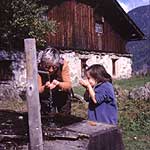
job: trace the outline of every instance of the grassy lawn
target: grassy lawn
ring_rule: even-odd
[[[139,100],[128,100],[130,99],[120,100],[118,99],[119,120],[119,127],[122,131],[122,134],[125,147],[126,150],[149,150],[150,148],[150,99],[149,101]],[[114,81],[114,84],[118,85],[124,89],[128,89],[129,90],[135,87],[143,86],[146,82],[150,82],[150,77],[136,77],[126,80],[118,80]],[[87,105],[79,102],[75,104],[73,104],[73,111],[74,115],[75,115],[86,118]],[[83,96],[84,90],[84,88],[80,87],[74,87],[74,92]]]
[[[120,86],[125,89],[129,89],[128,90],[133,88],[143,86],[146,82],[150,82],[150,76],[144,76],[146,77],[142,76],[140,77],[133,77],[129,79],[118,80],[114,80],[114,84],[116,84]]]
[[[118,102],[119,112],[119,126],[122,130],[123,134],[123,138],[126,150],[146,150],[150,149],[150,103],[149,101],[137,100],[136,101],[132,100],[128,100],[124,101],[120,101]]]

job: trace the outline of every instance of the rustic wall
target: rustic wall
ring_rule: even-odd
[[[65,60],[67,60],[68,63],[70,68],[70,73],[73,84],[74,85],[76,85],[74,86],[78,85],[78,82],[81,77],[81,60],[79,58],[79,54],[78,54],[74,52],[68,52],[70,53],[66,53],[62,55]]]
[[[120,79],[125,78],[130,78],[132,73],[132,69],[131,65],[132,65],[131,57],[130,57],[127,55],[116,55],[111,53],[109,54],[103,53],[99,54],[97,53],[85,54],[81,54],[73,52],[69,52],[64,54],[63,55],[63,56],[69,63],[70,68],[71,72],[71,77],[74,84],[75,85],[79,84],[78,83],[78,79],[82,78],[81,77],[81,59],[87,59],[86,65],[87,64],[89,66],[93,64],[102,64],[106,69],[109,74],[114,78]],[[112,59],[116,59],[117,60],[115,64],[116,73],[114,76],[112,73],[113,66],[112,65]]]
[[[81,59],[87,59],[86,64],[89,66],[96,63],[104,65],[104,66],[110,75],[111,75],[115,78],[127,78],[131,77],[132,69],[131,67],[132,63],[131,58],[127,55],[117,55],[110,53],[111,54],[101,53],[102,54],[96,53],[86,53],[88,52],[81,53],[69,51],[65,51],[62,55],[68,62],[70,69],[71,78],[73,83],[73,86],[77,86],[78,84],[78,82],[81,77]],[[25,88],[26,82],[25,56],[23,53],[19,52],[14,52],[16,53],[10,52],[8,53],[4,51],[0,51],[0,61],[5,59],[8,60],[10,59],[14,61],[12,61],[12,65],[13,75],[12,80],[16,88],[20,89],[18,90],[22,90]],[[112,75],[112,67],[113,69],[112,63],[112,59],[116,59],[117,60],[115,64],[116,72],[116,76]]]
[[[25,86],[26,82],[26,75],[25,64],[26,66],[25,61],[25,57],[23,53],[16,51],[17,52],[12,52],[0,51],[0,61],[5,60],[12,60],[12,62],[11,66],[13,75],[12,77],[12,81],[11,81],[14,87],[20,89],[18,90],[23,90]],[[4,81],[0,81],[2,84],[3,82]],[[5,67],[4,65],[3,67]],[[0,69],[2,69],[1,67]]]

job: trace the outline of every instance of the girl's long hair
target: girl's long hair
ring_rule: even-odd
[[[104,82],[108,81],[108,82],[112,83],[112,76],[111,78],[110,74],[108,74],[106,70],[102,65],[98,64],[95,64],[86,69],[86,74],[88,74],[94,79],[98,82],[96,83]]]

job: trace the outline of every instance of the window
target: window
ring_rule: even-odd
[[[97,45],[99,50],[102,50],[103,46],[102,47],[103,43],[102,40],[103,28],[103,24],[101,23],[95,23],[95,31],[97,35]]]
[[[95,23],[95,32],[99,34],[102,34],[103,32],[103,24]]]
[[[10,60],[0,60],[0,81],[5,81],[12,80],[12,76],[13,76],[11,65],[12,65],[12,61]]]
[[[117,59],[112,59],[112,75],[115,76],[116,76],[116,63]]]
[[[104,32],[104,17],[102,16],[97,13],[95,13],[94,17],[95,15],[95,28],[96,38],[95,38],[97,45],[96,46],[98,50],[102,50],[104,46],[103,39],[104,34],[103,36]]]

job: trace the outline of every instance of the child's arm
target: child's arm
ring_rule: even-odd
[[[94,103],[98,103],[97,102],[95,98],[95,93],[92,87],[88,81],[89,80],[85,80],[81,79],[79,82],[81,85],[87,89],[90,96]]]
[[[97,102],[95,98],[95,92],[91,86],[90,83],[87,88],[89,92],[89,94],[94,103],[96,104]]]

